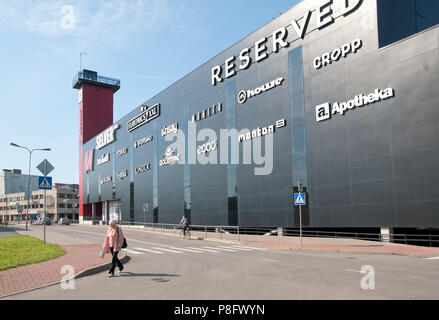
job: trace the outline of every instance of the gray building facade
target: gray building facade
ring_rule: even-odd
[[[439,120],[439,32],[436,2],[417,0],[305,0],[215,57],[126,115],[107,132],[84,144],[84,161],[92,158],[93,166],[83,173],[83,203],[99,203],[107,219],[110,201],[123,221],[142,222],[178,223],[182,215],[188,216],[193,225],[238,225],[244,227],[293,227],[299,224],[293,204],[293,192],[297,191],[299,179],[303,182],[308,202],[303,211],[305,225],[317,228],[393,228],[439,227]],[[216,164],[191,163],[190,155],[199,152],[204,156],[216,158]],[[175,147],[175,140],[167,141],[178,130],[183,147]],[[230,161],[234,143],[238,147],[239,163]],[[252,164],[244,164],[247,147],[251,148]],[[255,168],[273,168],[268,174],[255,174]],[[261,142],[263,164],[254,153]],[[241,132],[222,139],[222,130]],[[196,136],[210,130],[210,138]]]
[[[0,172],[0,195],[16,193],[25,192],[27,195],[28,183],[28,179],[29,179],[28,175],[23,175],[21,170],[15,169],[11,170],[5,169]],[[38,182],[39,177],[30,175],[30,183],[29,187],[31,192],[37,190],[39,190],[39,186]]]

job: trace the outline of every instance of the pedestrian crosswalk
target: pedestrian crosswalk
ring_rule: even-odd
[[[236,245],[214,245],[210,246],[190,247],[178,247],[167,245],[157,246],[145,248],[140,247],[136,247],[128,249],[122,249],[124,252],[135,255],[150,254],[185,254],[194,253],[199,254],[218,253],[239,252],[246,251],[248,252],[263,251],[268,249]]]

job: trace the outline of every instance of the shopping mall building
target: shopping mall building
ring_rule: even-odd
[[[427,0],[304,0],[145,102],[117,122],[113,121],[113,94],[120,89],[120,80],[99,76],[95,71],[83,70],[75,77],[73,87],[79,90],[80,127],[80,218],[84,221],[95,219],[107,221],[115,213],[123,222],[176,223],[186,214],[194,225],[257,227],[295,227],[299,224],[298,211],[293,205],[293,195],[302,181],[308,204],[302,209],[304,225],[314,228],[439,228],[439,26],[439,2]]]

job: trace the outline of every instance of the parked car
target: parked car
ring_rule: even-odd
[[[40,225],[44,225],[43,224],[47,225],[51,225],[52,224],[52,220],[51,222],[50,218],[46,217],[47,218],[39,218],[37,222],[39,226]]]
[[[68,218],[64,217],[62,219],[61,217],[58,221],[58,225],[70,225],[70,220]]]

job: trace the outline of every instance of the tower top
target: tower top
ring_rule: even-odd
[[[97,75],[99,74],[95,71],[83,69],[83,70],[79,71],[73,80],[73,88],[79,89],[83,83],[93,84],[94,85],[108,87],[113,89],[114,93],[120,89],[120,80],[118,79],[107,77]]]

